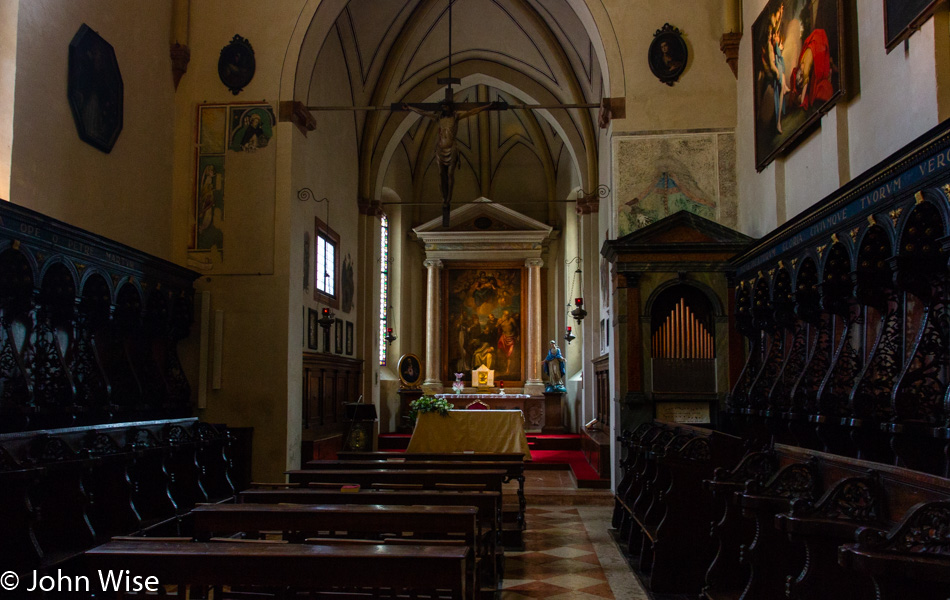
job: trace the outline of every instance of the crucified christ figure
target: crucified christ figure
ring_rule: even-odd
[[[491,102],[466,111],[454,111],[450,103],[442,102],[438,112],[425,110],[406,104],[402,105],[403,109],[412,111],[434,121],[438,124],[438,139],[435,149],[435,156],[440,168],[440,189],[443,201],[443,225],[448,226],[448,211],[454,183],[454,172],[460,161],[456,139],[459,121],[475,115],[491,107]]]

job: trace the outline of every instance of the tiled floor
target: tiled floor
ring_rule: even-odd
[[[528,528],[524,535],[525,548],[523,552],[506,551],[506,563],[501,600],[513,600],[543,598],[552,600],[595,599],[644,600],[649,598],[639,584],[608,533],[612,504],[610,492],[603,490],[576,490],[568,474],[562,471],[527,471],[525,488],[528,505],[526,516]]]

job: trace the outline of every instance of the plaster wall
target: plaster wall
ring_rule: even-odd
[[[928,21],[906,42],[887,54],[884,47],[883,13],[879,3],[860,0],[845,4],[846,49],[850,44],[851,57],[844,56],[841,61],[850,72],[846,77],[847,94],[822,118],[820,126],[783,156],[778,157],[760,173],[755,172],[754,126],[750,117],[737,120],[737,167],[740,195],[739,230],[758,238],[804,211],[939,122],[940,98],[938,91],[939,73],[946,69],[947,57],[940,57],[945,45],[936,42],[936,23],[947,23],[943,13]],[[740,50],[737,115],[753,115],[751,25],[767,4],[766,0],[743,2],[743,37]]]
[[[887,54],[884,47],[884,29],[882,8],[866,1],[858,1],[858,45],[856,49],[860,63],[860,90],[847,109],[850,126],[850,143],[849,152],[853,176],[857,176],[939,122],[936,86],[935,21],[932,17],[908,41]],[[946,29],[939,35],[948,36]]]
[[[260,178],[274,180],[273,189],[259,198],[227,197],[225,201],[257,201],[274,207],[273,235],[261,251],[273,254],[273,261],[250,274],[231,275],[206,272],[197,284],[198,291],[211,291],[212,310],[224,312],[222,388],[208,390],[207,407],[197,413],[204,419],[231,425],[254,427],[253,478],[279,481],[285,468],[299,465],[302,363],[300,353],[303,328],[300,291],[302,284],[302,222],[293,211],[297,209],[291,157],[296,136],[302,135],[289,123],[278,123],[270,143],[275,147],[276,159],[261,167]],[[270,4],[266,16],[254,0],[204,0],[190,3],[188,42],[192,57],[175,97],[174,172],[172,194],[173,230],[170,235],[174,260],[196,268],[187,253],[194,217],[196,115],[198,104],[245,102],[271,105],[277,112],[282,69],[288,56],[288,43],[305,0],[296,0]],[[236,97],[222,84],[217,75],[218,54],[236,33],[248,39],[255,51],[256,71],[253,80]],[[198,364],[190,367],[189,380],[197,383]],[[197,346],[197,334],[189,342]]]
[[[634,132],[733,127],[736,121],[736,92],[735,79],[719,48],[719,40],[724,30],[722,3],[699,0],[680,0],[672,13],[667,3],[644,0],[603,0],[613,29],[617,34],[622,59],[626,101],[626,118],[613,121],[613,134]],[[668,22],[683,31],[689,53],[686,69],[673,87],[662,83],[650,71],[647,60],[648,51],[655,32]],[[611,96],[620,96],[620,90],[614,89],[616,77],[611,73]],[[609,37],[613,33],[605,31],[601,37]]]
[[[5,31],[17,22],[15,37],[0,36],[3,50],[1,106],[9,107],[11,98],[16,116],[12,130],[12,152],[4,150],[10,142],[10,128],[0,127],[0,156],[10,152],[9,194],[0,193],[11,201],[165,259],[172,258],[170,203],[175,100],[169,52],[172,6],[171,0],[158,0],[147,3],[106,3],[93,0],[30,0],[26,2],[5,2],[1,17]],[[67,98],[68,45],[84,22],[114,47],[124,86],[123,129],[109,154],[80,141]],[[10,44],[16,53],[15,86],[11,86]],[[1,168],[0,182],[6,180]]]
[[[10,184],[14,113],[14,94],[16,82],[16,67],[17,35],[19,0],[0,3],[0,199],[10,199]]]

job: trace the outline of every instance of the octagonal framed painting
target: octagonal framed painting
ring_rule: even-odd
[[[80,139],[103,152],[109,153],[115,145],[123,126],[123,106],[124,92],[123,81],[113,46],[87,25],[83,23],[70,42],[68,52],[68,70],[67,93],[70,106]]]

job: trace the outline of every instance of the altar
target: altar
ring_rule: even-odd
[[[540,432],[546,423],[546,416],[545,397],[518,393],[508,393],[504,394],[494,393],[485,394],[473,393],[444,393],[435,395],[435,397],[444,399],[453,404],[456,409],[463,409],[474,402],[479,401],[487,405],[490,410],[520,410],[524,416],[524,427],[527,432]],[[560,411],[558,410],[557,417],[560,422]]]
[[[500,453],[518,452],[524,454],[526,461],[531,459],[524,428],[524,422],[520,410],[453,410],[443,416],[433,412],[420,414],[406,452],[411,453],[487,452]]]

